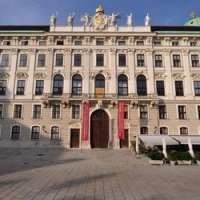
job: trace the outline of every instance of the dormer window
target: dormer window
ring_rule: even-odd
[[[22,42],[21,40],[21,45],[23,46],[27,46],[28,45],[28,41],[27,40],[23,40]]]
[[[56,45],[64,45],[64,41],[62,40],[57,40]]]
[[[119,47],[120,46],[126,45],[126,44],[125,40],[119,40],[118,43]]]
[[[75,46],[81,46],[82,45],[82,41],[80,40],[75,40],[74,43]]]
[[[96,41],[96,45],[99,46],[103,46],[104,44],[104,40],[102,39],[97,39]]]
[[[139,46],[144,46],[144,41],[142,40],[138,40],[137,42],[136,40],[136,45]]]
[[[172,41],[172,46],[179,46],[179,41]]]

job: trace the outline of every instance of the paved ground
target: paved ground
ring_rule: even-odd
[[[25,150],[12,150],[4,149],[0,151],[0,200],[200,200],[200,167],[196,166],[185,167],[175,166],[167,166],[162,167],[152,166],[148,164],[146,159],[136,159],[133,154],[126,150],[120,151],[99,150],[89,151],[70,151],[66,152],[59,150],[50,151],[46,150],[39,150],[35,151]]]

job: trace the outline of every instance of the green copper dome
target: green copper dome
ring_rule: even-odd
[[[200,17],[196,16],[193,16],[189,21],[185,23],[185,26],[200,26]]]

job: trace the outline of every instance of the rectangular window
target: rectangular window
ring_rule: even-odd
[[[128,119],[128,105],[125,105],[124,110],[124,119]]]
[[[22,117],[22,105],[18,105],[20,104],[16,105],[18,104],[14,105],[14,118],[17,119],[21,119]]]
[[[172,41],[172,46],[179,46],[179,42],[177,41]]]
[[[140,119],[147,119],[148,117],[148,110],[147,105],[141,105],[140,108]]]
[[[25,93],[25,80],[18,80],[17,83],[17,88],[16,95],[24,95]]]
[[[164,80],[158,80],[157,82],[156,80],[156,84],[157,94],[159,96],[165,96],[165,89]]]
[[[57,40],[56,45],[64,45],[64,41],[62,40]]]
[[[144,54],[137,54],[137,66],[140,67],[144,67],[145,63],[144,62]]]
[[[0,67],[8,67],[9,65],[9,54],[2,54],[0,58]]]
[[[8,46],[10,46],[11,45],[11,41],[7,40],[4,40],[3,43],[3,45]]]
[[[3,117],[3,104],[0,104],[0,119],[4,118]]]
[[[46,63],[46,55],[44,54],[40,54],[38,55],[38,59],[37,66],[40,67],[44,67]]]
[[[148,128],[146,127],[141,127],[140,130],[140,134],[143,135],[148,135]]]
[[[194,88],[195,96],[200,96],[200,81],[194,81]]]
[[[2,96],[6,95],[7,81],[5,80],[0,80],[0,96]]]
[[[176,96],[184,96],[183,82],[184,81],[175,81],[175,88]]]
[[[80,105],[72,105],[72,119],[80,119]]]
[[[75,46],[81,46],[82,45],[82,41],[80,40],[75,40],[74,43]]]
[[[42,95],[43,95],[44,87],[44,80],[36,80],[35,94],[35,95],[39,95],[37,96]]]
[[[32,126],[31,139],[32,140],[39,140],[40,131],[40,127],[38,126],[34,126],[33,128]]]
[[[96,41],[96,45],[99,46],[103,46],[104,44],[104,40],[102,39],[97,39]]]
[[[41,105],[34,105],[33,108],[33,119],[40,119],[41,117]]]
[[[121,67],[125,67],[126,65],[126,54],[119,54],[118,57],[119,66]]]
[[[192,67],[200,67],[199,62],[199,55],[194,54],[192,55],[191,56],[191,61]]]
[[[27,67],[27,64],[28,58],[27,54],[20,54],[19,67]]]
[[[21,40],[21,45],[24,46],[28,46],[28,41],[27,40],[23,40],[22,42]]]
[[[60,105],[53,105],[52,108],[52,118],[55,119],[59,119],[60,117]]]
[[[182,105],[179,105],[178,108],[178,115],[179,119],[184,120],[182,119],[186,119],[186,106]]]
[[[46,41],[44,40],[39,40],[39,46],[46,46]]]
[[[173,67],[181,67],[181,62],[180,55],[176,54],[177,55],[173,55]]]
[[[142,40],[138,40],[137,42],[136,40],[136,45],[139,46],[144,46],[144,41]]]
[[[197,42],[195,41],[191,41],[190,44],[190,46],[195,47],[193,46],[197,46]]]
[[[82,65],[81,64],[82,59],[80,58],[82,58],[81,54],[74,54],[74,66],[78,67]]]
[[[104,54],[97,54],[96,57],[96,66],[104,66]]]
[[[162,56],[163,55],[155,55],[155,67],[163,67]]]
[[[126,45],[126,41],[124,40],[119,40],[118,43],[119,46],[123,46]]]
[[[56,54],[56,61],[55,66],[60,67],[64,66],[63,65],[63,54]]]
[[[166,119],[167,118],[167,114],[166,107],[165,105],[159,105],[159,119]]]
[[[159,40],[154,40],[153,42],[154,46],[161,46],[161,41]]]
[[[198,105],[197,108],[198,119],[200,120],[200,105]]]

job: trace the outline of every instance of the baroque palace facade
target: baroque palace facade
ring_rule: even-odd
[[[119,26],[117,22],[119,16],[114,13],[110,16],[106,15],[102,6],[98,6],[95,16],[86,15],[81,18],[82,26],[74,26],[74,15],[67,16],[67,26],[58,26],[56,22],[56,16],[51,16],[49,26],[0,26],[0,147],[8,147],[52,147],[79,148],[116,148],[130,147],[139,135],[200,135],[200,129],[200,25],[198,17],[194,15],[185,26],[151,26],[151,19],[148,14],[145,18],[145,24],[141,26],[134,26],[132,15],[127,16],[127,25]]]

